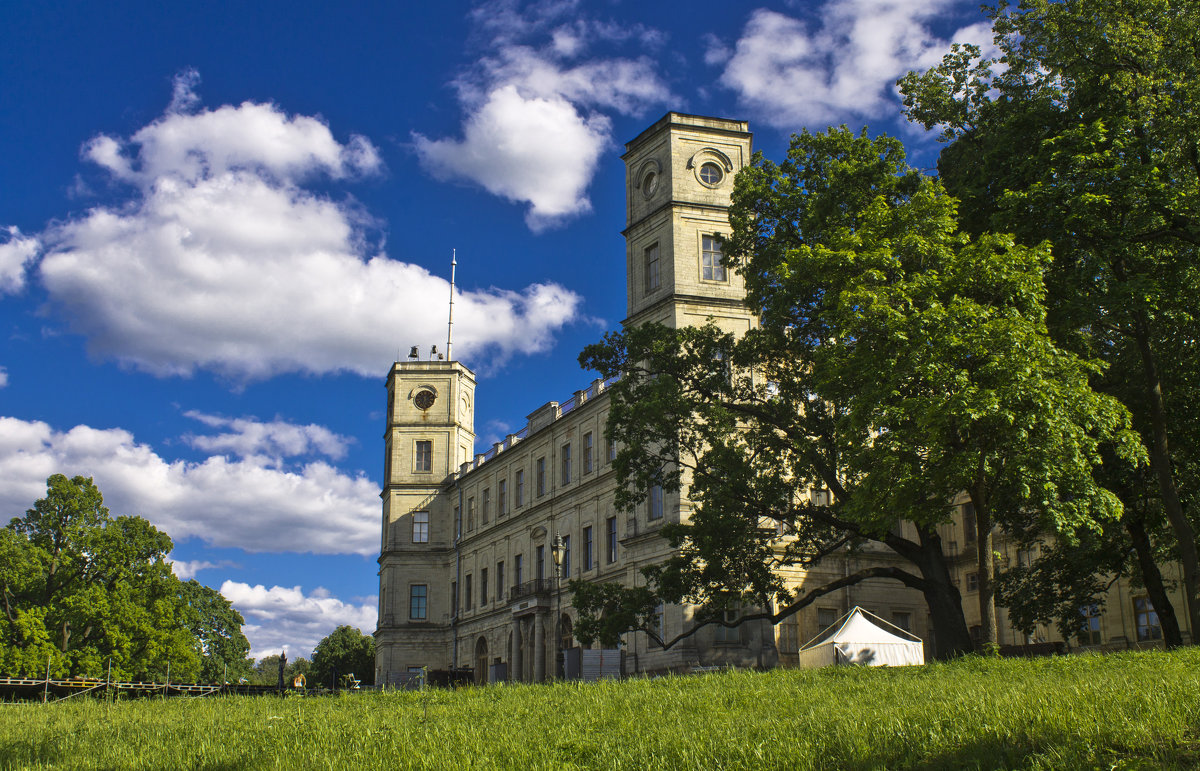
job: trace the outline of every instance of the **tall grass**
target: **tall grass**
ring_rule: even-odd
[[[1200,650],[1018,660],[976,659],[908,668],[714,673],[700,676],[531,686],[508,685],[450,691],[364,693],[322,698],[239,697],[105,702],[73,700],[49,704],[0,705],[0,768],[367,768],[827,769],[923,768],[1200,768]]]

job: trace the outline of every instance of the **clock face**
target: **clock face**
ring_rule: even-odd
[[[420,410],[427,410],[435,404],[436,397],[435,393],[427,388],[418,392],[414,398],[414,403]]]

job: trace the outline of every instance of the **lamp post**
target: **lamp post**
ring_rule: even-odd
[[[553,680],[559,678],[561,667],[561,589],[562,565],[564,550],[564,545],[560,534],[556,532],[552,545],[552,560],[555,566],[555,593],[556,603],[554,632],[555,638],[554,644],[555,656]]]

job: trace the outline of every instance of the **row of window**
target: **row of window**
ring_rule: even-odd
[[[725,282],[727,278],[727,271],[721,261],[722,257],[721,243],[716,235],[703,235],[701,241],[701,259],[700,272],[702,281]],[[649,294],[661,287],[660,274],[660,248],[657,242],[643,249],[643,284],[645,293]]]

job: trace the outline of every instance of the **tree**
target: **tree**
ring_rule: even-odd
[[[181,598],[186,608],[185,622],[193,637],[193,648],[200,657],[200,680],[207,682],[234,682],[250,673],[252,662],[248,658],[249,642],[241,632],[244,619],[228,600],[216,590],[198,583],[195,579],[180,583]]]
[[[1200,358],[1200,321],[1196,300],[1200,287],[1200,143],[1200,5],[1182,0],[1027,0],[1016,5],[1001,3],[989,11],[1003,55],[998,63],[981,59],[977,48],[959,46],[938,66],[925,73],[911,73],[900,82],[910,119],[929,127],[940,126],[946,145],[938,162],[942,180],[962,202],[965,226],[974,233],[996,228],[1013,232],[1022,244],[1051,243],[1055,259],[1047,276],[1052,334],[1062,345],[1110,364],[1095,385],[1125,403],[1149,452],[1152,496],[1127,487],[1128,539],[1170,644],[1181,643],[1170,605],[1147,533],[1161,517],[1169,526],[1160,530],[1183,569],[1186,604],[1192,629],[1200,629],[1200,562],[1197,538],[1197,446],[1200,435],[1200,417],[1195,404]],[[1140,504],[1153,497],[1152,509]]]
[[[359,629],[346,625],[341,625],[319,642],[313,652],[311,675],[314,684],[330,685],[335,672],[340,677],[352,674],[362,682],[369,685],[374,683],[375,654],[373,637],[362,633]]]
[[[50,659],[52,674],[107,675],[109,663],[114,677],[163,678],[169,668],[173,680],[198,678],[207,652],[222,648],[229,652],[247,644],[238,623],[218,627],[200,620],[206,615],[188,599],[219,610],[212,591],[186,587],[174,575],[165,559],[172,547],[170,538],[141,517],[111,516],[98,489],[90,478],[55,475],[47,480],[47,497],[38,500],[23,518],[15,518],[0,533],[0,587],[7,624],[0,639],[0,666],[10,672],[41,673]]]
[[[606,376],[623,375],[612,391],[608,430],[621,444],[615,470],[625,486],[617,501],[626,507],[642,499],[649,486],[686,487],[695,507],[689,522],[663,528],[678,555],[646,572],[648,584],[661,601],[698,603],[710,624],[732,601],[782,609],[743,617],[779,620],[833,589],[868,579],[890,578],[922,592],[932,615],[936,656],[954,656],[973,647],[936,527],[949,521],[954,497],[967,490],[980,521],[981,593],[990,598],[992,522],[1034,516],[1049,529],[1079,528],[1120,515],[1119,502],[1092,479],[1102,440],[1132,458],[1138,450],[1121,406],[1088,387],[1095,365],[1053,345],[1046,332],[1042,272],[1050,257],[1045,249],[1016,246],[1009,237],[988,234],[972,239],[956,229],[955,202],[937,182],[907,167],[900,142],[841,130],[794,136],[786,161],[777,165],[758,155],[736,178],[726,262],[746,280],[746,302],[761,322],[740,340],[714,326],[678,329],[649,325],[609,335],[604,343],[586,349],[580,361]],[[892,557],[833,583],[795,595],[787,589],[780,571],[814,565],[824,557],[871,542],[886,548]],[[831,497],[813,498],[812,490],[830,491]]]

